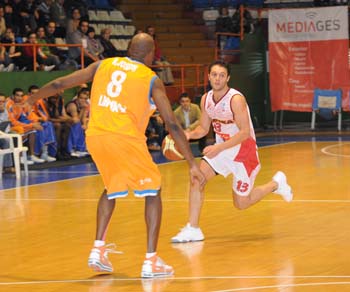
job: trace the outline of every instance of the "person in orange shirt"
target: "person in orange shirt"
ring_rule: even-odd
[[[39,99],[34,106],[30,116],[29,117],[30,120],[39,121],[43,129],[40,131],[36,131],[36,140],[34,152],[35,153],[40,156],[40,158],[47,162],[52,162],[57,161],[55,157],[57,152],[57,141],[53,124],[48,118],[48,113],[43,99]],[[28,95],[26,99],[40,89],[37,85],[31,85],[28,89]]]
[[[133,191],[136,197],[145,197],[145,218],[147,229],[147,249],[140,276],[147,278],[172,275],[174,271],[172,267],[164,263],[156,253],[162,213],[162,205],[160,193],[161,187],[161,175],[147,148],[145,132],[149,118],[157,108],[177,146],[189,164],[191,181],[204,185],[205,179],[194,158],[185,136],[173,113],[168,99],[165,92],[164,84],[150,68],[154,55],[154,41],[148,34],[140,33],[132,38],[129,48],[129,57],[104,59],[93,63],[86,68],[75,72],[67,76],[56,79],[47,84],[27,100],[28,107],[40,98],[50,96],[61,90],[94,80],[91,91],[90,116],[86,136],[88,149],[102,177],[105,188],[98,203],[97,226],[95,241],[88,260],[88,265],[96,271],[103,272],[112,272],[113,268],[108,258],[108,253],[115,252],[112,245],[106,244],[105,240],[108,226],[115,207],[115,198],[128,196],[128,189]]]
[[[20,88],[15,88],[12,93],[12,96],[7,100],[6,107],[11,125],[11,130],[19,134],[23,135],[23,139],[28,141],[29,160],[29,164],[38,163],[42,163],[46,160],[41,159],[41,158],[34,154],[36,141],[36,131],[42,131],[43,128],[38,120],[38,118],[32,110],[32,106],[28,109],[23,107],[23,103],[25,100],[24,91]]]

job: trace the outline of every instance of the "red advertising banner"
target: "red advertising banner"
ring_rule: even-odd
[[[270,94],[272,111],[285,110],[308,112],[312,111],[313,92],[315,88],[324,89],[343,89],[343,105],[349,111],[349,95],[346,91],[350,86],[349,47],[348,6],[299,9],[286,9],[270,10],[269,15],[269,57],[270,79]]]

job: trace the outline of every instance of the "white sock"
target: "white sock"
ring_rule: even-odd
[[[105,241],[99,240],[95,240],[94,243],[94,247],[100,247],[105,245]]]
[[[155,254],[156,256],[156,252],[152,252],[154,253],[146,253],[146,259],[148,259],[154,256]]]
[[[46,145],[44,145],[42,149],[42,155],[48,155],[48,146]]]

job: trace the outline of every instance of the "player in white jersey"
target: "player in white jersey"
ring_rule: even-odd
[[[201,138],[207,134],[212,123],[216,138],[216,143],[206,147],[203,151],[204,156],[200,163],[200,169],[205,174],[206,182],[217,174],[226,176],[233,173],[233,199],[235,207],[242,210],[251,206],[259,201],[268,194],[272,192],[281,195],[285,201],[290,202],[293,198],[292,191],[283,172],[278,171],[269,182],[263,185],[254,187],[254,181],[261,167],[258,155],[255,135],[246,99],[239,91],[228,87],[228,82],[230,77],[228,65],[220,61],[216,61],[209,66],[209,80],[212,90],[202,96],[201,103],[202,114],[199,125],[193,130],[185,133],[188,140]],[[204,240],[204,236],[199,226],[199,218],[204,198],[203,187],[196,183],[190,185],[189,210],[189,222],[171,241],[175,243],[180,243]]]

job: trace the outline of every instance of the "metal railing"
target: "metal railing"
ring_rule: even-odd
[[[38,47],[68,47],[66,48],[73,47],[79,47],[81,50],[81,68],[84,68],[84,47],[80,44],[43,44],[17,43],[0,43],[0,48],[1,46],[8,47],[14,47],[12,46],[19,47],[32,47],[33,51],[33,71],[37,71],[37,65],[36,67],[38,56],[37,58],[38,52]]]
[[[193,90],[197,92],[202,93],[207,90],[208,82],[208,64],[170,64],[168,65],[152,65],[151,67],[156,73],[159,69],[166,68],[170,68],[174,77],[174,84],[165,85],[168,97],[172,103],[178,100],[180,94],[189,90]]]

